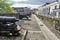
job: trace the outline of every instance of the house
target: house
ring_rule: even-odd
[[[16,10],[16,12],[24,14],[28,14],[31,13],[31,9],[27,7],[13,7],[14,10]]]
[[[49,16],[52,18],[60,18],[60,10],[59,12],[60,6],[60,1],[59,0],[51,3],[49,3],[47,5],[47,3],[43,5],[41,5],[38,9],[38,11],[39,15],[44,16],[50,17]]]

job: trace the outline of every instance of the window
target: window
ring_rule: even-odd
[[[55,6],[55,10],[57,7],[58,6]]]
[[[60,10],[60,6],[59,4],[59,8]]]
[[[50,12],[50,6],[49,8],[49,14]]]
[[[56,17],[56,12],[54,14]]]
[[[57,16],[55,15],[58,13],[54,12],[52,14],[53,16]]]
[[[60,13],[59,11],[58,17],[60,17]]]

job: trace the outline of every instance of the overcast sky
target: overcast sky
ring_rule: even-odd
[[[51,2],[55,0],[9,0],[15,2],[13,6],[16,7],[23,7],[27,6],[28,7],[35,8],[42,4],[47,2]]]

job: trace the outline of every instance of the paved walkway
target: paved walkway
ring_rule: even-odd
[[[22,27],[28,30],[28,34],[27,35],[26,40],[46,40],[42,32],[41,31],[41,30],[38,24],[37,23],[36,19],[34,15],[32,15],[31,21],[27,20],[22,20],[18,23],[22,25]]]
[[[37,15],[34,15],[38,24],[39,25],[41,30],[46,38],[46,40],[59,40],[56,35],[49,30],[46,26],[40,19],[35,16]]]

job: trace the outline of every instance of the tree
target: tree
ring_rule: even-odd
[[[0,0],[0,12],[9,13],[14,13],[16,11],[14,10],[13,9],[9,3],[8,4],[7,0]]]

